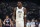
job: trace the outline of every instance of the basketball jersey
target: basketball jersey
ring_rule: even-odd
[[[39,27],[40,27],[40,23],[39,22]]]
[[[9,24],[10,26],[10,19],[7,20],[6,18],[5,24]]]
[[[21,20],[19,21],[24,20],[24,8],[23,6],[20,10],[17,6],[16,11],[16,21],[18,21]]]
[[[39,23],[37,22],[35,22],[35,27],[38,27]]]
[[[31,22],[31,27],[35,27],[35,22]]]
[[[30,27],[30,23],[27,22],[26,26],[29,27]]]

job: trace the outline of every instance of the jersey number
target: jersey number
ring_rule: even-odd
[[[19,18],[21,18],[21,14],[19,14]]]

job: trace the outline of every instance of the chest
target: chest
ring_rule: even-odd
[[[24,10],[22,9],[17,9],[16,12],[17,13],[22,14],[20,13],[24,13]]]
[[[38,22],[37,22],[34,24],[38,25]]]
[[[11,22],[8,20],[10,19],[6,20],[6,22]]]

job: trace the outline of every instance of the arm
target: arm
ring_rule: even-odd
[[[16,8],[14,8],[13,16],[13,20],[15,20]]]
[[[10,27],[12,25],[13,27],[13,24],[10,18]]]
[[[15,17],[16,12],[16,8],[14,8],[13,17],[13,24],[16,22]]]
[[[27,19],[26,15],[27,17],[26,12],[26,8],[24,8],[24,26],[27,26],[25,25],[26,23],[26,17]]]
[[[5,19],[3,23],[5,26]]]

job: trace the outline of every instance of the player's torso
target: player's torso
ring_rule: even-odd
[[[24,8],[23,6],[20,10],[17,6],[16,13],[16,20],[23,20],[24,16]]]
[[[35,27],[35,22],[31,22],[31,27]]]
[[[10,19],[7,20],[6,18],[5,24],[10,24]]]

